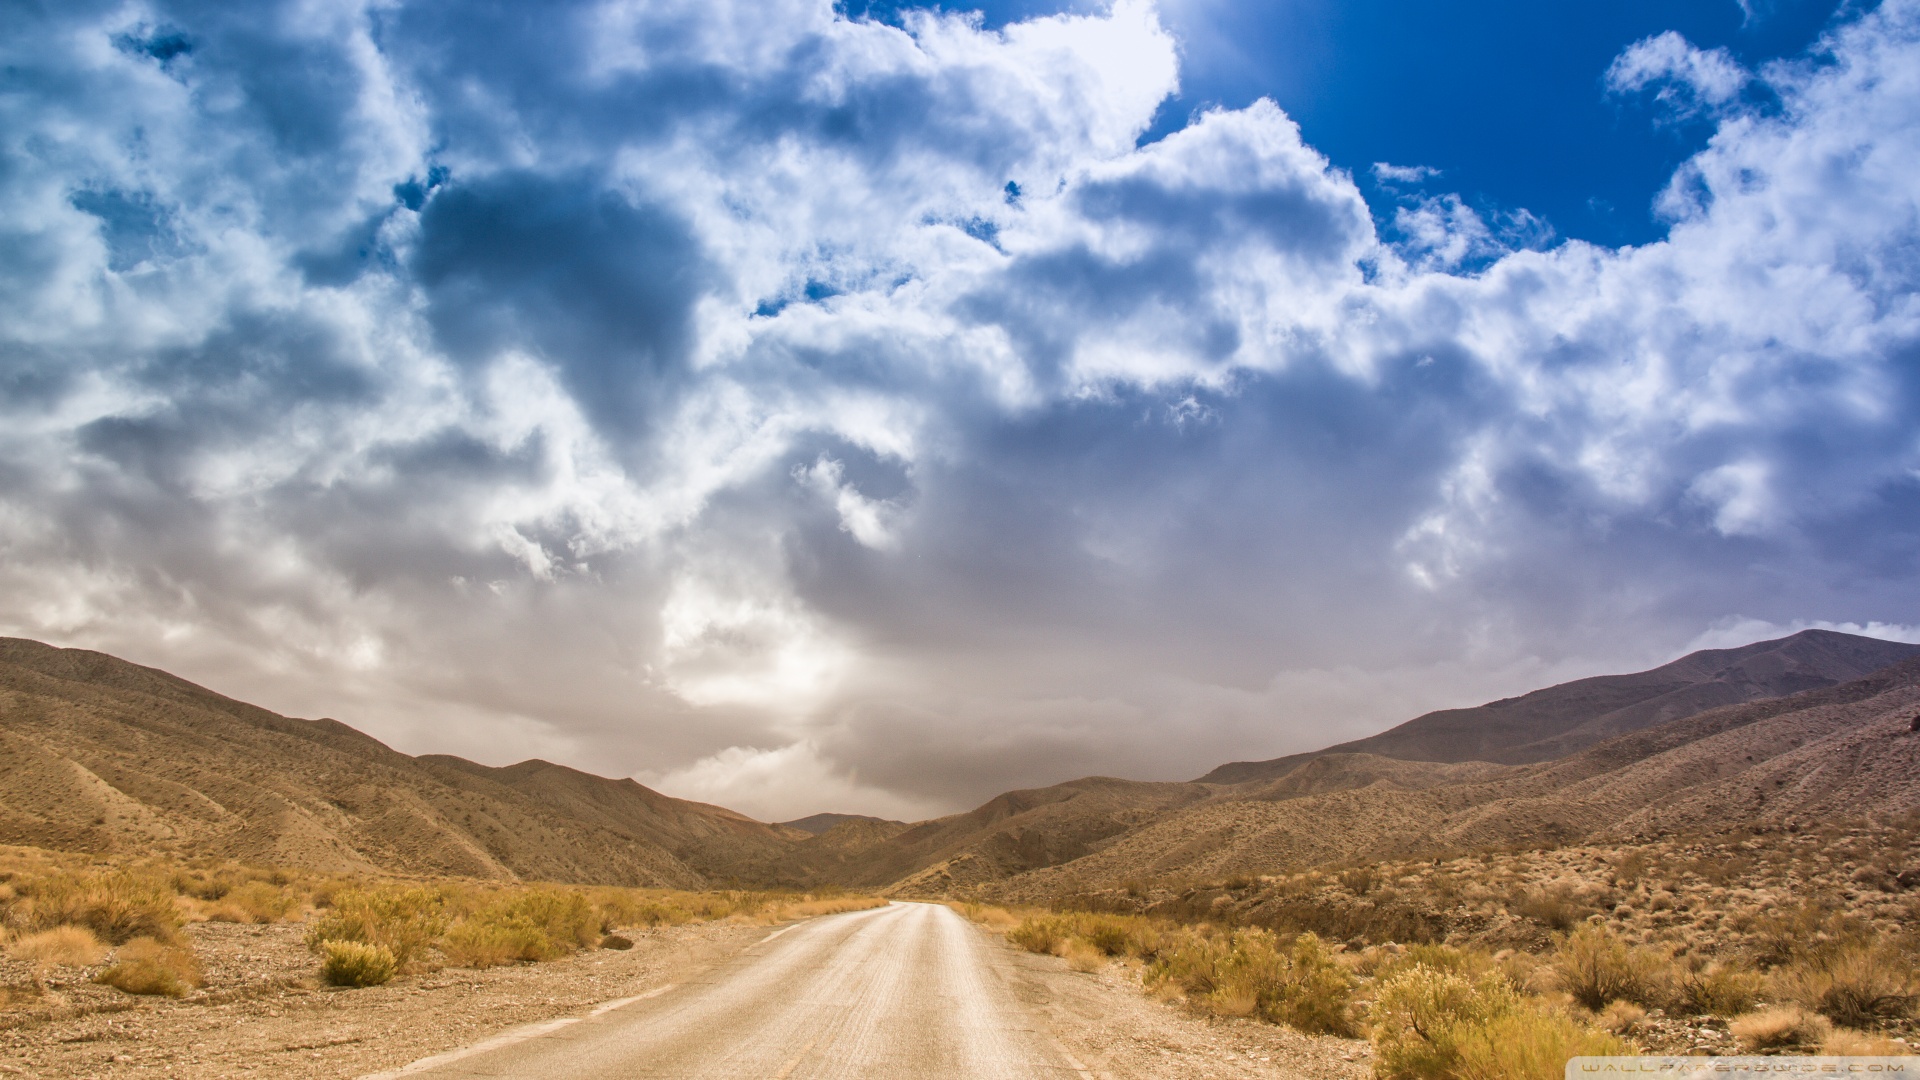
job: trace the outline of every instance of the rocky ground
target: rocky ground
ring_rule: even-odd
[[[350,1078],[385,1069],[474,1042],[513,1026],[579,1013],[599,1003],[644,992],[716,963],[770,932],[763,926],[723,923],[627,931],[636,944],[631,951],[596,950],[546,964],[505,966],[484,970],[448,969],[403,976],[382,987],[345,989],[321,986],[301,925],[195,924],[185,930],[208,975],[205,988],[183,999],[136,997],[88,981],[93,969],[60,969],[51,975],[46,996],[31,993],[29,974],[13,961],[3,970],[13,998],[0,1014],[0,1074],[51,1078],[174,1077]]]

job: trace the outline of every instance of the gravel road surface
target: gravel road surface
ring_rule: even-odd
[[[959,915],[942,905],[898,903],[884,908],[819,918],[775,932],[733,960],[690,980],[576,1019],[551,1022],[379,1076],[444,1080],[499,1077],[598,1080],[656,1078],[781,1080],[967,1078],[979,1080],[1086,1075],[1012,991],[1007,950],[994,948]]]

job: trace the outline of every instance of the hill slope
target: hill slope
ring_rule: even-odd
[[[372,870],[696,888],[754,860],[776,858],[790,843],[784,832],[719,808],[667,798],[630,781],[607,780],[537,761],[497,770],[452,757],[411,758],[337,721],[292,719],[233,700],[160,671],[89,651],[59,649],[22,639],[0,639],[0,841],[65,849],[205,855],[350,872]]]
[[[1663,666],[1638,673],[1582,679],[1476,707],[1430,712],[1380,734],[1321,750],[1264,761],[1226,763],[1199,779],[1204,783],[1239,784],[1283,777],[1308,760],[1334,753],[1363,753],[1411,761],[1528,764],[1556,759],[1617,736],[1731,704],[1767,699],[1851,681],[1920,653],[1920,646],[1819,630],[1807,631],[1734,649],[1697,651]]]
[[[1612,739],[1556,761],[1497,769],[1487,776],[1413,790],[1385,784],[1275,800],[1235,797],[1217,798],[1161,817],[1070,863],[1029,872],[993,888],[1004,896],[1036,898],[1159,876],[1213,877],[1517,844],[1558,844],[1584,839],[1658,835],[1672,830],[1814,822],[1873,813],[1894,816],[1920,811],[1920,733],[1911,729],[1920,705],[1919,657],[1847,683],[1771,700],[1726,706]]]

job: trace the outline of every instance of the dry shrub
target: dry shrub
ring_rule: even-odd
[[[1485,1026],[1468,1032],[1460,1042],[1460,1060],[1455,1074],[1462,1080],[1562,1080],[1568,1060],[1577,1056],[1606,1056],[1632,1053],[1632,1047],[1616,1036],[1589,1028],[1562,1013],[1528,1005],[1495,1018]]]
[[[1066,941],[1061,951],[1071,970],[1085,972],[1099,971],[1106,963],[1106,953],[1077,937]]]
[[[1593,911],[1591,907],[1577,902],[1566,889],[1548,889],[1529,892],[1513,903],[1510,908],[1517,914],[1541,923],[1555,930],[1564,931],[1572,928]]]
[[[1795,1005],[1771,1008],[1739,1017],[1730,1024],[1730,1031],[1743,1048],[1749,1051],[1770,1051],[1811,1048],[1823,1044],[1832,1035],[1832,1026],[1824,1017]]]
[[[544,943],[538,935],[525,928],[514,928],[473,920],[462,920],[449,929],[438,944],[447,962],[453,966],[482,969],[514,962],[527,958],[537,959]],[[535,957],[526,957],[529,952],[536,953]]]
[[[1599,1026],[1617,1035],[1629,1035],[1640,1029],[1647,1018],[1647,1011],[1637,1004],[1623,1000],[1616,1000],[1607,1006],[1599,1016]]]
[[[1884,943],[1855,942],[1833,951],[1818,953],[1774,975],[1781,996],[1813,1010],[1840,1025],[1858,1027],[1909,1017],[1920,998],[1920,976],[1916,976],[1911,960]]]
[[[213,921],[266,924],[283,921],[300,906],[300,899],[292,891],[265,881],[250,881],[227,891],[218,905],[208,912],[208,917]]]
[[[1756,972],[1732,961],[1708,961],[1696,959],[1679,967],[1673,981],[1672,1002],[1675,1008],[1691,1015],[1735,1016],[1752,1009],[1760,999],[1765,987],[1765,979]]]
[[[107,873],[61,872],[28,884],[29,925],[48,928],[62,924],[85,926],[103,941],[117,945],[142,937],[163,941],[175,940],[181,920],[172,888],[164,878],[121,871]]]
[[[1769,912],[1752,921],[1751,947],[1755,961],[1764,969],[1825,959],[1871,936],[1870,928],[1856,916],[1831,910],[1818,902],[1808,901],[1795,907]]]
[[[1004,934],[1018,926],[1022,921],[1021,917],[1014,914],[1003,907],[969,902],[953,902],[948,905],[971,921],[994,931]]]
[[[1376,1075],[1384,1080],[1556,1080],[1564,1075],[1566,1061],[1573,1056],[1630,1053],[1628,1045],[1613,1035],[1581,1025],[1572,1018],[1521,997],[1501,975],[1489,974],[1474,979],[1417,965],[1396,974],[1383,983],[1373,1011]]]
[[[1068,930],[1063,920],[1057,916],[1028,917],[1005,935],[1009,942],[1032,953],[1050,954],[1063,945],[1068,935]]]
[[[1248,929],[1224,933],[1189,932],[1171,936],[1161,946],[1145,977],[1149,985],[1170,983],[1178,986],[1191,1003],[1223,1015],[1252,1015],[1308,1033],[1350,1035],[1354,1032],[1352,1001],[1357,981],[1318,937],[1305,933],[1289,941],[1267,930]]]
[[[200,966],[190,949],[147,937],[138,937],[117,949],[114,963],[95,977],[96,981],[131,994],[181,997],[205,983]]]
[[[1912,1053],[1912,1049],[1905,1043],[1896,1042],[1892,1039],[1847,1028],[1836,1028],[1821,1045],[1819,1050],[1822,1054],[1840,1056],[1904,1056]]]
[[[354,942],[385,947],[399,965],[403,966],[423,956],[427,948],[446,928],[445,898],[439,891],[423,887],[386,886],[377,888],[344,890],[333,896],[333,908],[316,921],[306,937],[309,947],[320,953],[329,942]]]
[[[440,940],[440,947],[450,963],[460,966],[483,968],[510,962],[551,960],[600,943],[601,916],[581,893],[546,889],[532,889],[513,892],[486,908],[455,923]]]
[[[1666,998],[1667,957],[1650,949],[1630,946],[1601,924],[1587,924],[1574,931],[1562,943],[1555,958],[1555,967],[1562,988],[1584,1007],[1598,1012],[1614,1000],[1626,1000],[1642,1005],[1658,1005]]]
[[[11,941],[6,947],[7,955],[31,965],[39,972],[57,966],[86,967],[97,963],[105,956],[105,949],[91,931],[82,926],[65,925],[24,935]]]
[[[323,978],[329,985],[349,987],[367,987],[386,983],[396,974],[399,964],[393,952],[385,946],[345,940],[329,940],[321,944],[322,959],[321,972]]]

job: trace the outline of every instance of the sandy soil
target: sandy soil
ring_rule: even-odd
[[[49,998],[17,997],[0,1014],[0,1075],[57,1078],[350,1078],[399,1067],[527,1024],[590,1013],[594,1006],[694,976],[729,960],[770,933],[765,926],[724,923],[629,932],[637,947],[627,952],[597,951],[554,962],[475,971],[451,969],[403,977],[377,989],[345,990],[319,987],[298,925],[199,924],[187,929],[207,969],[208,987],[185,1000],[135,998],[85,981],[90,972],[67,969],[54,975]],[[1082,1075],[1115,1078],[1303,1077],[1358,1080],[1369,1072],[1364,1042],[1301,1035],[1258,1022],[1203,1019],[1141,993],[1135,975],[1118,966],[1093,974],[1070,971],[1062,960],[1011,949],[996,937],[971,928],[993,951],[1017,998],[1032,1009]],[[26,984],[25,972],[8,969],[2,973],[14,987]]]

